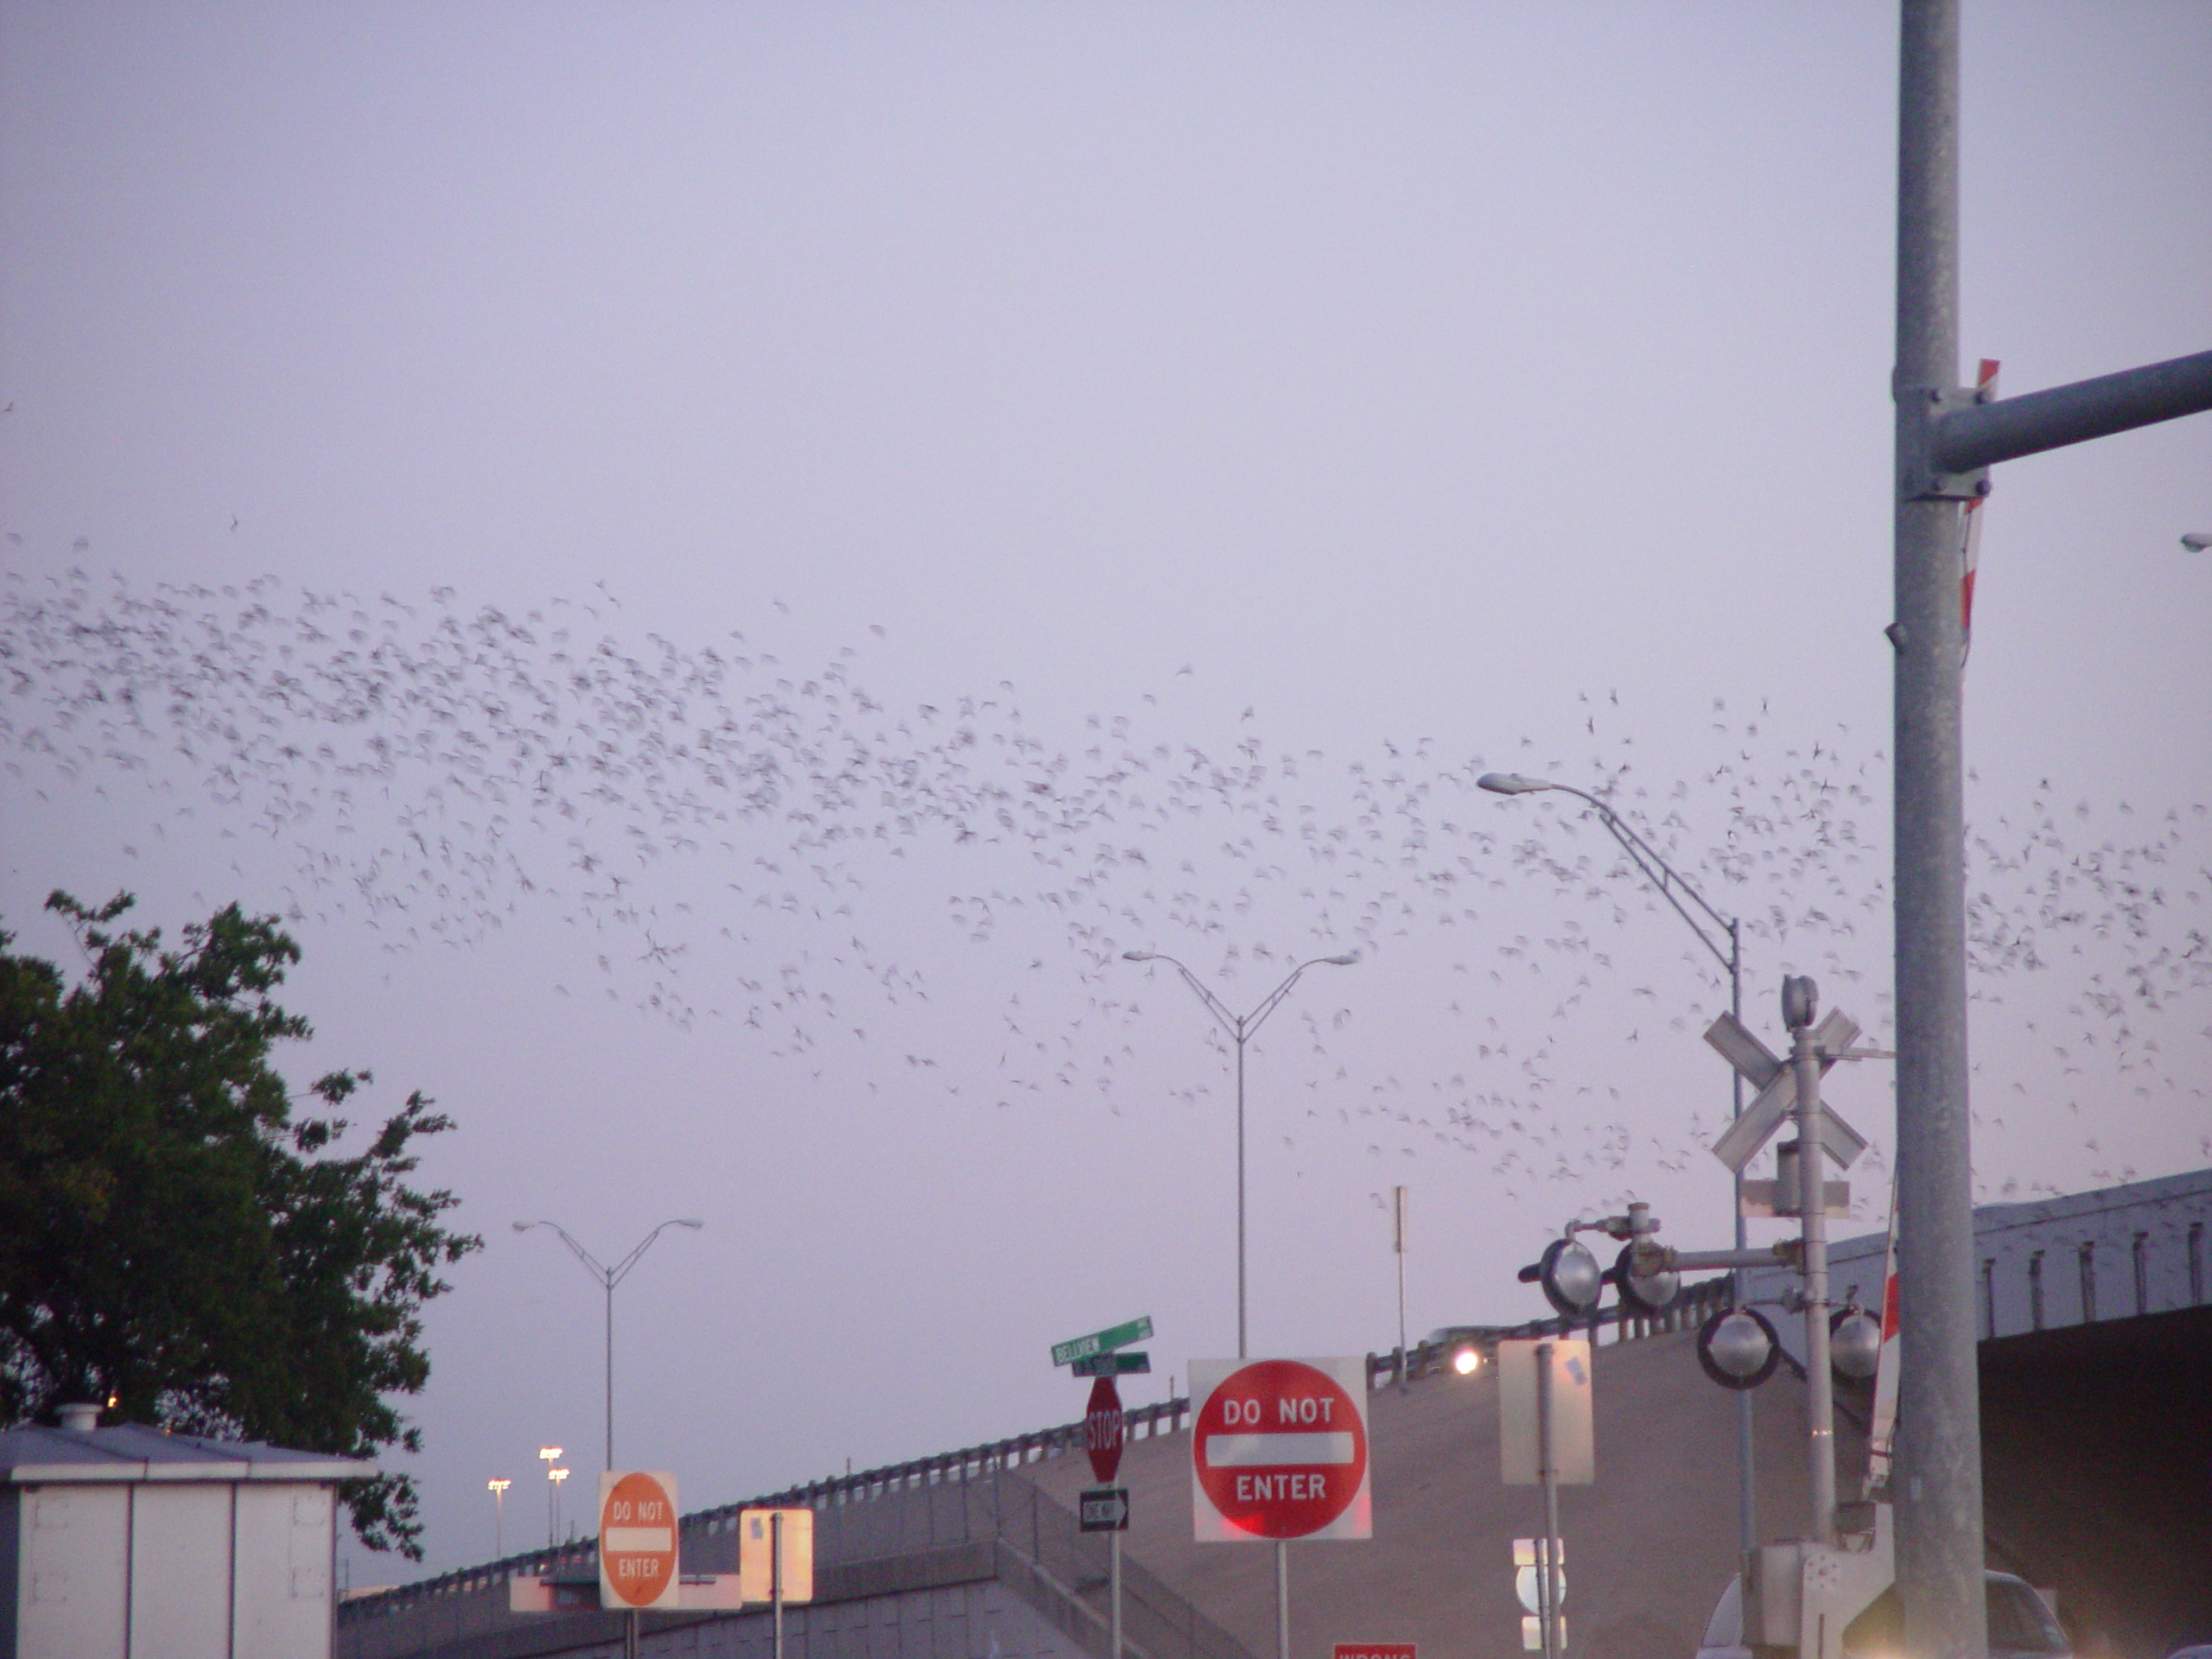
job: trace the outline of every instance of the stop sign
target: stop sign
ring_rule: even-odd
[[[1096,1379],[1088,1402],[1084,1421],[1086,1450],[1096,1478],[1100,1484],[1111,1485],[1117,1470],[1123,1446],[1123,1416],[1116,1382],[1103,1375]]]
[[[1192,1396],[1198,1402],[1192,1432],[1194,1531],[1198,1541],[1269,1541],[1299,1538],[1364,1539],[1373,1535],[1363,1361],[1338,1360],[1192,1361]]]
[[[599,1551],[602,1606],[616,1608],[643,1608],[673,1605],[678,1597],[677,1518],[675,1477],[666,1472],[607,1471],[601,1476]]]

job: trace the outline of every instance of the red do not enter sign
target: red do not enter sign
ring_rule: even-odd
[[[1198,1542],[1370,1538],[1372,1525],[1363,1361],[1269,1359],[1250,1362],[1193,1361],[1191,1367],[1195,1412],[1192,1433],[1194,1534]]]
[[[677,1517],[674,1475],[659,1471],[607,1471],[601,1478],[599,1550],[602,1606],[619,1608],[645,1608],[674,1604],[678,1594]]]

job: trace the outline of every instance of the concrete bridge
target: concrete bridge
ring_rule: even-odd
[[[2159,1657],[2182,1641],[2212,1636],[2212,1297],[2207,1298],[2212,1171],[1978,1213],[1986,1316],[1981,1367],[1989,1560],[2051,1590],[2083,1653]],[[1076,1529],[1074,1495],[1090,1481],[1077,1424],[753,1499],[817,1510],[817,1602],[786,1611],[787,1652],[802,1659],[1106,1659],[1104,1539]],[[1520,1652],[1510,1541],[1541,1529],[1535,1492],[1500,1484],[1497,1386],[1489,1369],[1454,1375],[1443,1346],[1413,1354],[1402,1388],[1393,1355],[1370,1356],[1376,1535],[1371,1541],[1291,1547],[1292,1637],[1297,1659],[1321,1659],[1335,1642],[1415,1642],[1427,1659]],[[1577,1659],[1689,1659],[1715,1594],[1736,1568],[1734,1410],[1695,1363],[1694,1327],[1718,1286],[1665,1321],[1605,1325],[1596,1359],[1597,1485],[1562,1492],[1570,1650]],[[1186,1401],[1134,1411],[1121,1475],[1134,1507],[1126,1553],[1128,1645],[1144,1659],[1249,1659],[1274,1652],[1274,1561],[1268,1548],[1192,1543]],[[538,1655],[619,1656],[620,1624],[608,1614],[517,1616],[505,1611],[510,1576],[592,1566],[588,1546],[551,1557],[541,1551],[350,1603],[340,1615],[340,1652],[349,1659],[518,1659]],[[1761,1536],[1789,1536],[1808,1510],[1802,1376],[1786,1366],[1754,1396]],[[645,1651],[766,1659],[768,1618],[753,1612],[648,1616]],[[687,1571],[734,1570],[737,1504],[684,1517],[682,1547]],[[1839,1484],[1850,1492],[1864,1466],[1867,1389],[1840,1389]],[[1877,1235],[1837,1244],[1836,1290],[1877,1296],[1884,1240]]]

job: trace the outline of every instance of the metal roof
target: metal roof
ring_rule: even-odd
[[[33,1426],[0,1432],[0,1484],[21,1485],[66,1483],[118,1484],[149,1482],[325,1482],[372,1476],[378,1472],[374,1462],[251,1442],[238,1442],[171,1433],[142,1425],[124,1425],[81,1430]]]

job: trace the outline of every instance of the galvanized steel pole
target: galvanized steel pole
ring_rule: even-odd
[[[1549,790],[1571,794],[1588,804],[1646,878],[1729,972],[1732,1014],[1741,1020],[1743,978],[1739,918],[1724,916],[1652,849],[1603,799],[1570,785],[1511,774],[1489,773],[1478,779],[1478,787],[1510,796]],[[1752,1392],[1738,1390],[1736,1402],[1738,1474],[1738,1542],[1743,1570],[1748,1579],[1757,1536]],[[1738,1170],[1732,1179],[1734,1243],[1739,1255],[1747,1247],[1742,1174]],[[1725,933],[1728,943],[1725,952],[1673,890],[1677,887]],[[1732,1068],[1732,1120],[1743,1112],[1743,1077]],[[1733,1275],[1733,1292],[1739,1304],[1749,1294],[1746,1278],[1740,1270]]]
[[[1394,1245],[1396,1259],[1399,1340],[1395,1370],[1399,1390],[1402,1394],[1408,1390],[1405,1260],[1407,1249],[1407,1188],[1403,1184],[1394,1186]]]
[[[1247,1287],[1247,1201],[1245,1113],[1245,1046],[1249,1034],[1244,1020],[1238,1020],[1232,1029],[1236,1049],[1236,1087],[1237,1283],[1237,1356],[1241,1361],[1249,1356]]]
[[[1799,980],[1806,993],[1795,1005],[1785,989],[1784,1007],[1801,1016],[1792,1027],[1791,1063],[1796,1078],[1796,1196],[1802,1223],[1806,1331],[1811,1535],[1816,1543],[1834,1543],[1836,1511],[1833,1383],[1830,1364],[1828,1281],[1826,1230],[1824,1147],[1821,1137],[1820,1053],[1812,1034],[1811,981]]]
[[[1541,1648],[1545,1659],[1563,1659],[1563,1627],[1559,1615],[1563,1591],[1558,1500],[1558,1471],[1555,1462],[1552,1364],[1555,1351],[1553,1341],[1540,1339],[1535,1350],[1539,1467],[1545,1514],[1545,1534],[1539,1559]]]
[[[1894,691],[1897,1131],[1902,1351],[1896,1551],[1907,1650],[1917,1659],[1982,1659],[1986,1651],[1980,1420],[1974,1319],[1963,860],[1961,565],[1961,501],[1934,496],[1925,483],[1928,423],[1958,384],[1959,18],[1957,0],[1902,0],[1897,295]]]
[[[1757,1544],[1753,1401],[1754,1389],[1736,1390],[1739,1568],[1748,1583]],[[1738,919],[1732,918],[1728,925],[1730,945],[1731,1013],[1741,1021],[1743,982]],[[1732,1178],[1734,1204],[1733,1243],[1738,1253],[1747,1249],[1747,1231],[1743,1196],[1743,1176],[1739,1169]],[[1741,1073],[1731,1066],[1732,1121],[1743,1116],[1743,1079]],[[1747,1272],[1739,1268],[1732,1274],[1732,1293],[1738,1306],[1743,1306],[1750,1295]]]
[[[1316,965],[1351,966],[1358,957],[1351,952],[1302,962],[1249,1014],[1236,1016],[1182,962],[1160,953],[1131,950],[1122,953],[1124,960],[1135,963],[1165,962],[1174,968],[1233,1040],[1236,1054],[1237,1317],[1239,1359],[1248,1358],[1246,1145],[1245,1141],[1245,1046],[1249,1039],[1298,982],[1306,969]]]
[[[1109,1533],[1109,1599],[1110,1605],[1109,1659],[1122,1659],[1123,1645],[1122,1533],[1117,1530]]]
[[[1939,471],[1963,472],[2212,409],[2212,351],[2130,369],[1997,402],[1955,409],[1938,420],[1932,435],[1931,459]]]

